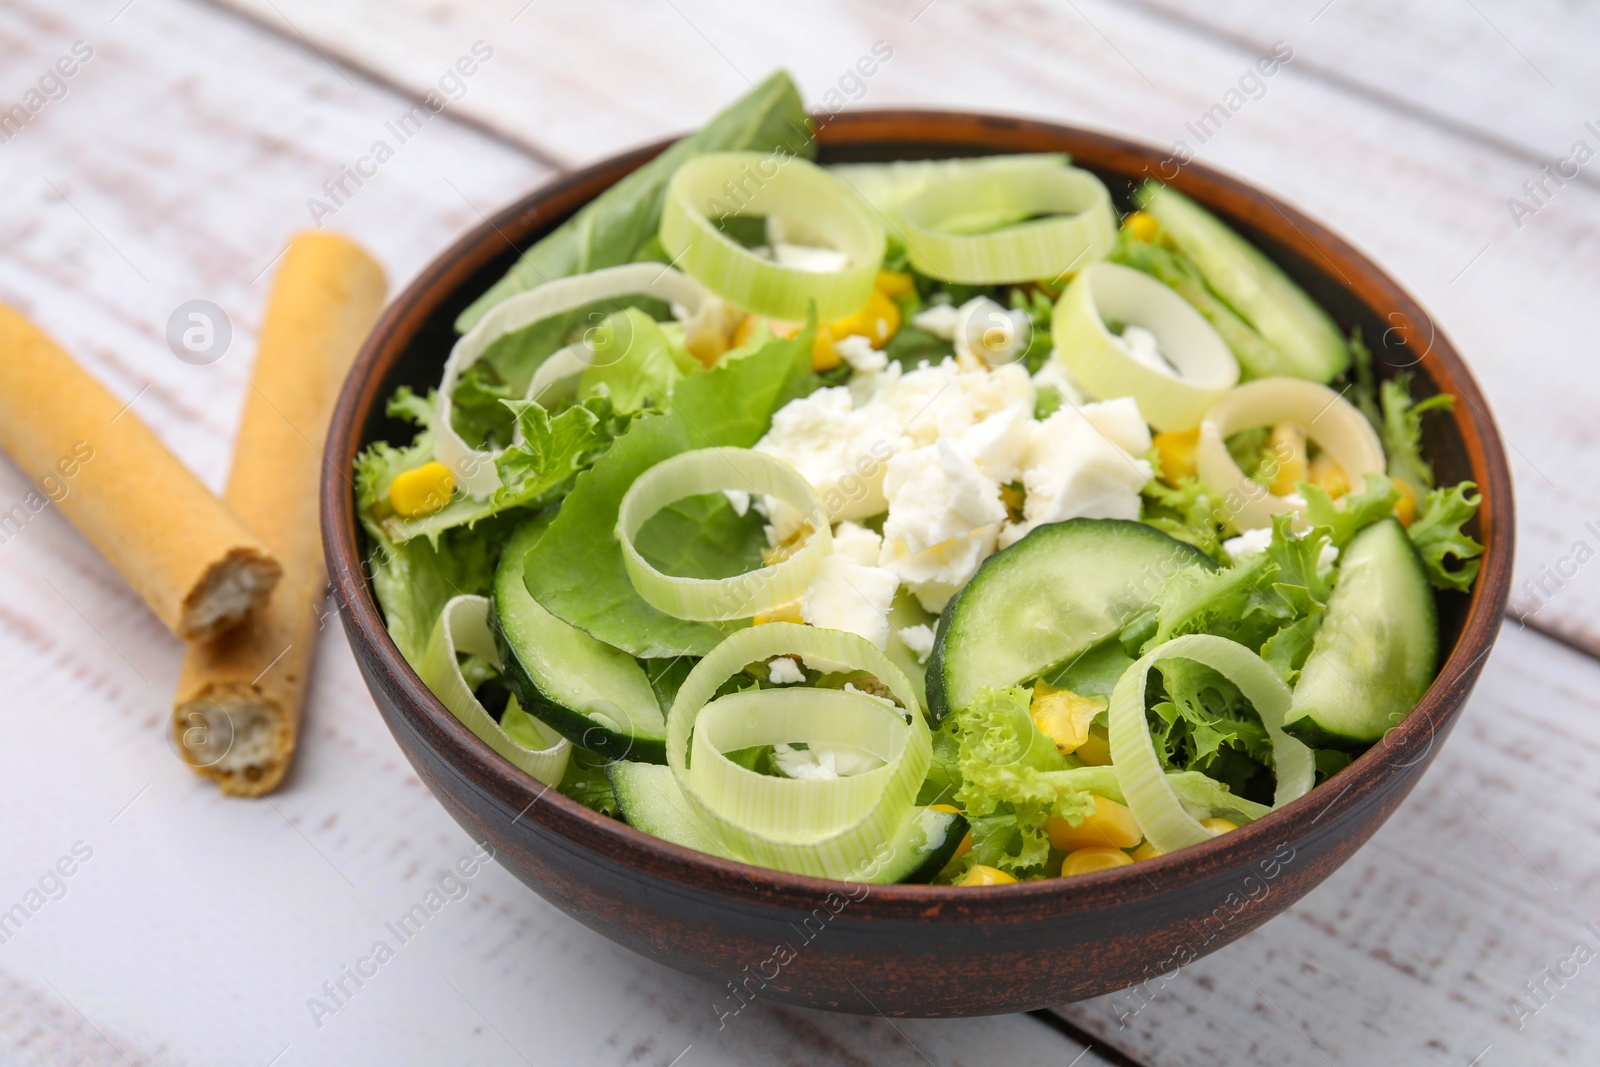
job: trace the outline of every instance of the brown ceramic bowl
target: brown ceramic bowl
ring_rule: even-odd
[[[384,400],[402,383],[421,389],[437,382],[458,312],[504,273],[521,250],[664,147],[666,142],[622,155],[545,186],[470,233],[428,267],[388,309],[350,373],[331,426],[323,497],[323,531],[328,563],[355,655],[386,722],[424,782],[461,825],[532,889],[602,935],[676,969],[712,981],[718,1012],[733,1012],[750,996],[832,1010],[922,1016],[980,1015],[1036,1008],[1106,994],[1218,949],[1282,912],[1352,856],[1411,791],[1461,711],[1498,632],[1509,586],[1513,544],[1513,503],[1507,463],[1481,393],[1453,347],[1413,298],[1345,240],[1248,183],[1193,164],[1174,174],[1164,152],[1098,133],[1037,122],[960,113],[873,111],[836,115],[820,129],[822,162],[869,161],[1061,150],[1102,177],[1122,201],[1137,180],[1156,173],[1230,222],[1277,260],[1347,328],[1360,326],[1386,372],[1412,366],[1423,395],[1446,390],[1460,398],[1453,416],[1431,419],[1425,447],[1443,482],[1472,477],[1483,490],[1478,536],[1488,546],[1474,591],[1439,598],[1444,665],[1420,705],[1387,739],[1311,794],[1233,833],[1150,862],[1082,877],[995,888],[885,886],[847,897],[841,884],[730,863],[665,842],[583,808],[515,769],[469,732],[432,696],[391,643],[363,571],[364,543],[354,516],[349,473],[355,453],[369,442],[411,432],[385,419]]]

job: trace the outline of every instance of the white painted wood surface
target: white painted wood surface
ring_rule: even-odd
[[[322,183],[361,154],[408,102],[385,85],[421,93],[478,38],[496,49],[463,95],[329,221],[374,249],[398,286],[459,232],[550,173],[693,124],[780,62],[815,101],[876,38],[896,48],[861,103],[972,107],[1077,121],[1165,144],[1217,100],[1253,57],[1245,43],[1284,36],[1300,55],[1199,156],[1287,196],[1365,246],[1430,306],[1473,364],[1507,431],[1522,501],[1522,575],[1556,563],[1600,513],[1584,311],[1597,278],[1600,198],[1575,183],[1517,230],[1504,207],[1565,117],[1526,84],[1463,10],[1339,0],[1311,24],[1305,6],[1227,2],[1177,21],[1154,0],[1127,7],[1095,0],[988,12],[952,1],[823,6],[798,14],[679,1],[630,5],[227,0],[255,22],[182,0],[111,0],[72,8],[32,0],[0,10],[0,100],[16,99],[79,38],[97,54],[0,154],[0,298],[24,306],[137,410],[213,486],[221,484],[271,260]],[[60,516],[45,512],[0,550],[0,668],[10,685],[0,756],[0,910],[19,899],[80,839],[95,853],[0,951],[0,1062],[175,1063],[659,1063],[1071,1063],[1080,1049],[1029,1018],[889,1025],[767,1007],[717,1034],[709,989],[633,957],[570,922],[492,867],[318,1030],[305,1004],[471,846],[418,783],[379,721],[337,629],[324,637],[299,768],[271,805],[224,801],[177,766],[162,729],[179,650]],[[1356,860],[1282,918],[1176,978],[1120,1029],[1128,995],[1064,1009],[1082,1026],[1146,1064],[1585,1063],[1600,1034],[1600,970],[1586,965],[1517,1031],[1510,998],[1586,939],[1600,877],[1589,843],[1600,826],[1600,666],[1511,625],[1465,718],[1416,795]],[[1546,4],[1511,19],[1505,3],[1473,3],[1581,104],[1592,8]],[[162,341],[168,313],[194,296],[219,302],[237,329],[230,355],[209,368],[179,363]],[[1534,617],[1580,635],[1600,603],[1600,577],[1583,570]],[[26,492],[23,474],[0,463],[0,500]]]
[[[1540,172],[1528,155],[1565,150],[1581,136],[1600,154],[1600,135],[1584,129],[1582,80],[1596,77],[1584,58],[1595,37],[1593,5],[1474,3],[1557,79],[1564,93],[1545,86],[1469,5],[1339,0],[1312,24],[1305,1],[1231,0],[1214,16],[1191,13],[1180,23],[1154,0],[1127,5],[1107,0],[996,6],[958,0],[880,0],[777,9],[689,0],[637,0],[598,8],[584,0],[442,3],[419,0],[218,0],[288,34],[306,33],[323,49],[420,93],[472,40],[486,40],[496,53],[458,109],[560,164],[579,164],[696,124],[776,65],[794,72],[808,101],[818,104],[874,40],[888,41],[895,54],[867,83],[859,106],[948,106],[1032,115],[1097,127],[1162,145],[1185,142],[1199,160],[1242,176],[1302,207],[1367,250],[1428,307],[1477,373],[1509,444],[1521,505],[1517,601],[1538,624],[1600,651],[1600,569],[1563,563],[1580,539],[1600,554],[1600,538],[1583,525],[1600,517],[1600,471],[1573,458],[1597,442],[1588,398],[1600,395],[1600,365],[1587,354],[1588,307],[1600,270],[1600,183],[1568,183],[1518,228],[1505,203]],[[1188,128],[1240,81],[1263,48],[1280,36],[1298,50],[1292,60],[1203,145]]]

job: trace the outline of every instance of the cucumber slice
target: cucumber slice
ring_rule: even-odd
[[[1215,563],[1201,551],[1143,523],[1116,519],[1074,519],[1037,528],[1013,545],[987,559],[942,615],[927,673],[928,706],[936,723],[952,710],[968,706],[983,687],[1001,687],[1029,680],[1067,663],[1118,632],[1175,574],[1194,566],[1215,569]]]
[[[735,859],[709,831],[687,804],[669,766],[620,760],[608,764],[605,771],[617,797],[619,813],[630,826],[673,843],[724,858]],[[916,807],[892,839],[887,842],[876,871],[864,871],[860,881],[929,883],[949,862],[968,831],[969,823],[961,814]]]
[[[493,581],[490,622],[503,663],[506,682],[522,707],[579,746],[615,758],[665,764],[665,718],[646,674],[634,658],[551,615],[529,594],[523,580],[524,558],[549,526],[549,517],[539,516],[520,527],[507,542]]]
[[[1282,356],[1282,366],[1253,368],[1259,376],[1291,376],[1326,383],[1341,374],[1349,364],[1349,351],[1334,321],[1270,259],[1204,208],[1177,191],[1149,181],[1134,196],[1142,208],[1155,218],[1175,246],[1199,268],[1207,285],[1255,329]]]
[[[1361,750],[1378,740],[1415,707],[1435,676],[1439,648],[1435,601],[1423,565],[1403,527],[1392,518],[1365,528],[1346,546],[1325,616],[1294,692],[1284,729],[1313,747]]]

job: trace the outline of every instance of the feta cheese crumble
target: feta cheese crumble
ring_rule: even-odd
[[[802,597],[801,604],[801,621],[814,626],[842,630],[858,634],[880,649],[886,648],[889,634],[887,615],[899,583],[896,575],[880,567],[863,565],[841,554],[835,553],[824,558]]]
[[[815,745],[799,748],[783,743],[773,745],[773,761],[779,771],[790,778],[805,780],[829,780],[861,774],[884,766],[884,761],[868,752],[846,745]]]
[[[910,651],[916,655],[919,663],[925,663],[931,654],[935,639],[935,633],[931,626],[924,623],[898,629],[897,635]]]
[[[1261,527],[1244,531],[1237,536],[1225,540],[1221,545],[1232,560],[1236,561],[1258,555],[1267,550],[1271,543],[1273,530],[1269,527]],[[1319,553],[1318,568],[1326,568],[1332,566],[1339,556],[1339,550],[1331,544],[1325,544]]]
[[[886,505],[882,487],[886,459],[894,452],[901,434],[894,412],[856,410],[849,388],[841,386],[821,389],[785,405],[774,416],[769,430],[754,447],[792,465],[816,489],[832,519],[868,517],[883,511]]]

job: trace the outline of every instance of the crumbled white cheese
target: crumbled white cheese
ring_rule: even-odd
[[[962,310],[949,303],[933,303],[912,316],[912,325],[925,332],[947,341],[953,341],[961,319]]]
[[[883,760],[863,750],[843,745],[813,745],[803,748],[796,748],[788,744],[774,744],[773,761],[779,771],[792,779],[813,780],[829,780],[861,774],[884,766]]]
[[[1009,484],[1018,478],[1028,455],[1037,423],[1033,418],[1031,407],[1019,404],[987,417],[963,433],[954,443],[960,451],[974,460],[984,475],[999,484]]]
[[[1116,338],[1118,345],[1136,361],[1156,371],[1171,376],[1177,376],[1176,370],[1161,352],[1156,334],[1149,330],[1135,325],[1130,324],[1125,326],[1121,335]]]
[[[1077,517],[1139,519],[1141,504],[1139,491],[1154,475],[1148,462],[1115,445],[1077,409],[1060,409],[1038,426],[1022,477],[1026,492],[1023,523],[1007,526],[999,536],[1000,547],[1008,546],[1039,525]]]
[[[876,566],[881,553],[882,537],[872,530],[850,521],[845,521],[838,524],[833,531],[834,553],[866,566]]]
[[[747,491],[736,489],[724,489],[723,493],[736,515],[742,517],[747,514],[752,502],[751,494]]]
[[[1004,520],[1007,515],[998,495],[998,483],[984,474],[971,457],[964,455],[949,439],[941,439],[932,445],[896,454],[888,463],[883,487],[890,509],[883,528],[886,553],[891,542],[907,555],[912,555]]]
[[[770,682],[775,685],[797,684],[805,681],[805,676],[796,661],[788,657],[781,656],[773,659],[767,664]]]
[[[1139,410],[1135,399],[1131,396],[1082,405],[1080,410],[1085,419],[1116,446],[1135,456],[1142,456],[1153,446],[1149,427]]]
[[[819,627],[843,630],[858,634],[880,649],[886,648],[889,632],[887,615],[899,583],[895,574],[878,566],[865,566],[835,552],[824,558],[802,597],[801,616],[805,623]]]
[[[941,612],[950,600],[971,578],[983,560],[995,551],[1000,524],[995,523],[947,541],[916,554],[907,554],[902,546],[886,541],[881,565],[895,573],[913,594],[924,609],[934,613]]]
[[[1236,561],[1258,555],[1267,550],[1271,543],[1273,531],[1269,526],[1242,531],[1239,535],[1224,541],[1222,546],[1232,560]],[[1336,562],[1340,551],[1331,544],[1324,544],[1319,554],[1318,569],[1330,567]]]
[[[869,517],[884,510],[886,503],[882,489],[886,462],[896,449],[901,435],[894,410],[856,410],[849,389],[843,387],[823,388],[787,404],[774,415],[770,429],[754,447],[789,463],[816,489],[832,519]]]
[[[1021,404],[1032,410],[1036,390],[1023,367],[1015,364],[990,370],[981,366],[964,371],[955,360],[947,358],[940,363],[900,374],[877,375],[884,380],[876,386],[869,403],[862,410],[893,415],[903,432],[912,439],[912,447],[929,445],[940,438],[958,435],[979,421],[1006,408]]]
[[[919,663],[925,663],[931,654],[935,638],[934,630],[928,624],[919,624],[898,629],[897,636],[917,657]]]
[[[1025,311],[1006,308],[989,298],[977,297],[961,306],[953,341],[958,354],[965,354],[990,366],[1003,366],[1015,363],[1027,348],[1032,334],[1032,321]]]
[[[870,339],[864,336],[852,334],[834,342],[835,350],[851,368],[855,374],[874,374],[882,371],[887,367],[888,361],[886,354],[872,346]]]
[[[850,262],[848,253],[828,248],[778,242],[772,245],[773,258],[780,265],[808,272],[833,273],[845,269]]]

